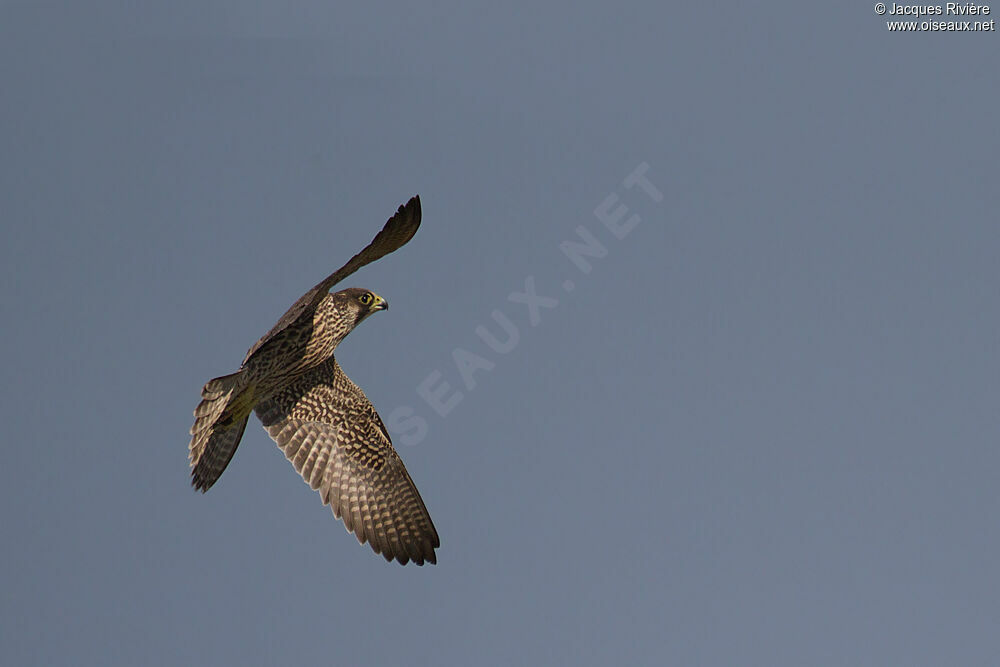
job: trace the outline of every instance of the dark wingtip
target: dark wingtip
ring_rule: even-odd
[[[191,486],[197,491],[199,491],[204,494],[211,488],[215,481],[207,479],[197,466],[191,471]]]
[[[417,566],[422,566],[426,564],[437,564],[436,552],[432,549],[424,553],[416,556],[401,556],[397,558],[401,565],[405,565],[409,562],[411,562]]]
[[[405,213],[410,216],[412,216],[415,222],[420,222],[420,195],[413,195],[407,203],[400,205],[399,209],[395,214]]]
[[[383,553],[376,551],[385,558],[387,562],[397,562],[401,567],[411,563],[417,566],[422,566],[426,564],[436,564],[437,560],[434,548],[428,551],[424,552],[415,551],[405,552],[400,552],[393,554],[391,550]]]
[[[420,222],[422,214],[421,204],[419,195],[414,195],[407,203],[399,207],[398,213],[405,213],[411,216],[415,222]]]

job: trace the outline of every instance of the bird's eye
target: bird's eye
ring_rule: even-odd
[[[365,293],[359,297],[360,304],[367,306],[372,302],[373,298],[372,293]]]

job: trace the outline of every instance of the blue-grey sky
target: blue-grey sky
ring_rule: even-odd
[[[0,23],[3,355],[2,576],[0,663],[13,665],[354,664],[986,665],[1000,655],[1000,550],[997,176],[997,33],[890,33],[870,4],[581,4],[549,9],[455,2],[424,9],[388,3],[182,1],[138,4],[101,0],[88,3],[4,2]],[[203,382],[236,369],[244,353],[298,296],[367,243],[398,205],[417,192],[423,200],[424,223],[411,244],[348,280],[386,296],[393,308],[365,322],[338,350],[338,360],[384,415],[411,415],[424,427],[395,433],[396,444],[437,525],[442,542],[436,567],[398,567],[359,545],[296,474],[254,418],[227,473],[206,496],[188,487],[188,431]],[[475,330],[505,336],[493,313],[517,329],[517,343],[498,353]],[[550,301],[534,313],[515,297],[529,282]],[[589,273],[560,247],[590,242]],[[453,405],[444,417],[421,394],[422,383]],[[478,368],[463,379],[454,355]]]

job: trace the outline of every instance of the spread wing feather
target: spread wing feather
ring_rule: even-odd
[[[302,376],[271,398],[258,404],[255,410],[269,434],[309,486],[319,492],[322,500],[357,538],[389,561],[395,559],[403,565],[410,560],[419,565],[436,562],[435,549],[440,546],[439,537],[418,491],[392,444],[379,417],[363,392],[343,372],[333,358]]]

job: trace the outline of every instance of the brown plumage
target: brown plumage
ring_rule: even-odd
[[[203,388],[189,447],[193,487],[206,492],[224,471],[239,444],[251,412],[255,411],[267,430],[308,484],[320,492],[322,499],[358,538],[389,560],[435,563],[440,540],[417,490],[392,445],[381,419],[362,391],[343,372],[333,357],[336,346],[366,317],[389,306],[380,296],[356,287],[329,294],[331,287],[363,266],[403,246],[419,228],[421,214],[419,197],[412,197],[387,223],[366,248],[296,301],[269,332],[250,348],[238,372],[210,380]]]

